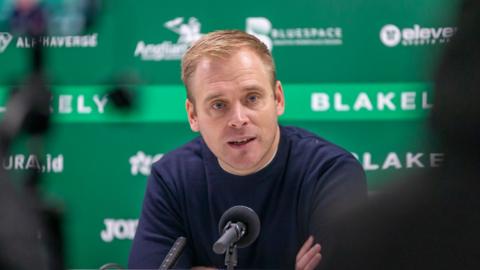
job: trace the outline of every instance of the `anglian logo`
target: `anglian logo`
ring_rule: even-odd
[[[12,35],[10,33],[4,32],[0,32],[0,53],[3,53],[5,51],[12,39]]]
[[[184,17],[178,17],[165,23],[164,27],[178,34],[180,36],[175,44],[170,41],[163,41],[162,43],[154,44],[147,44],[143,41],[138,42],[133,56],[138,56],[143,60],[150,61],[179,60],[191,45],[203,35],[200,33],[201,25],[195,17],[188,18],[188,22],[184,23]]]
[[[337,46],[343,44],[342,35],[342,28],[338,27],[306,27],[284,28],[273,28],[270,20],[264,17],[250,17],[246,19],[246,32],[255,36],[267,45],[266,46],[271,50],[275,46]]]
[[[201,26],[197,19],[194,17],[189,18],[188,23],[183,23],[184,19],[183,17],[179,17],[172,20],[168,21],[164,24],[165,27],[179,35],[177,42],[177,44],[190,44],[194,42],[201,37],[200,30]]]
[[[383,44],[388,47],[394,47],[398,45],[407,46],[417,46],[441,44],[449,42],[451,38],[458,29],[455,27],[439,27],[435,28],[431,27],[422,27],[418,24],[414,24],[412,28],[405,28],[401,29],[395,25],[391,24],[387,24],[381,28],[379,36],[380,39]]]

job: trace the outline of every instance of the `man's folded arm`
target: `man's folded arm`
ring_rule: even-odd
[[[366,202],[367,198],[367,186],[365,173],[360,163],[352,155],[344,155],[334,160],[333,160],[327,170],[323,172],[320,180],[315,188],[313,199],[313,205],[311,212],[309,226],[309,231],[322,246],[322,254],[324,258],[328,257],[331,245],[335,240],[331,232],[330,227],[335,220],[344,213]]]

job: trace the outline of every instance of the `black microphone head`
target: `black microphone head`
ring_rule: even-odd
[[[244,236],[240,240],[236,242],[237,247],[241,248],[246,247],[253,243],[259,235],[261,226],[259,218],[255,211],[248,207],[244,206],[233,206],[224,212],[219,222],[219,231],[221,236],[224,229],[228,222],[242,222],[246,227],[246,231]]]

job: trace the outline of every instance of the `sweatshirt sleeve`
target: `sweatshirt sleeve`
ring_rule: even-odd
[[[158,166],[153,166],[151,174],[149,177],[140,218],[136,233],[133,242],[128,263],[128,267],[132,269],[158,269],[172,245],[178,237],[186,235],[181,215],[179,203],[177,199],[175,187],[172,182],[165,181],[158,171]],[[176,264],[177,268],[191,268],[191,250],[187,242],[185,249]]]
[[[359,162],[350,154],[344,154],[330,161],[320,175],[311,198],[312,207],[311,208],[309,226],[308,230],[322,246],[322,255],[328,255],[330,242],[335,240],[330,238],[329,227],[336,217],[345,212],[363,203],[367,200],[367,186],[365,174],[363,169]]]

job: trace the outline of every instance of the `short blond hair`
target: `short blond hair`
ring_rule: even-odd
[[[182,59],[181,67],[182,69],[181,78],[187,90],[187,98],[193,102],[193,98],[189,86],[189,81],[196,68],[199,61],[204,57],[208,57],[225,59],[242,49],[246,48],[250,49],[259,56],[270,71],[271,75],[272,89],[275,85],[276,81],[276,70],[272,55],[266,45],[254,36],[238,30],[221,30],[209,33],[198,40],[193,45],[185,54]]]

